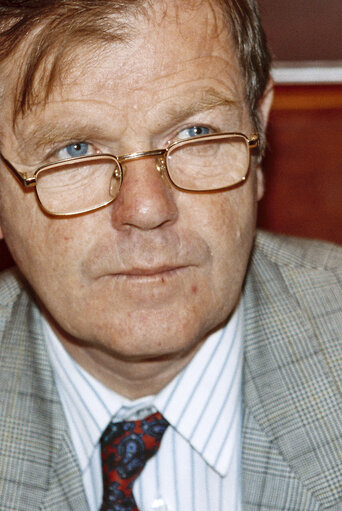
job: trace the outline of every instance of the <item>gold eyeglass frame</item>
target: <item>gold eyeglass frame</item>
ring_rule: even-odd
[[[188,139],[178,140],[160,149],[131,153],[120,156],[104,153],[89,156],[85,156],[58,161],[40,166],[34,172],[33,176],[27,176],[27,173],[20,173],[0,152],[0,157],[22,186],[25,189],[35,188],[35,192],[38,202],[43,210],[51,216],[72,216],[85,213],[99,209],[108,205],[116,199],[120,191],[123,179],[123,171],[122,164],[136,160],[154,157],[159,157],[156,166],[158,172],[163,176],[166,174],[169,182],[178,190],[193,193],[210,193],[230,190],[240,186],[247,180],[250,168],[250,151],[259,145],[259,136],[255,133],[249,138],[241,132],[227,132],[216,134],[201,135]],[[246,173],[238,182],[222,187],[206,190],[201,190],[179,187],[171,178],[167,165],[167,158],[169,153],[176,148],[199,142],[220,140],[226,138],[234,138],[236,137],[243,138],[249,150],[249,158]],[[118,191],[114,197],[97,206],[70,213],[58,213],[49,211],[42,203],[36,188],[37,184],[37,177],[39,173],[48,169],[61,167],[69,164],[72,165],[79,162],[92,161],[102,159],[100,158],[112,159],[115,166],[113,173],[114,177],[120,180]]]

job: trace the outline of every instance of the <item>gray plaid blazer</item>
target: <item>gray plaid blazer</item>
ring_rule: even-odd
[[[342,510],[342,249],[329,245],[259,234],[244,287],[246,309],[245,326],[244,405],[242,469],[243,473],[243,510],[290,511]],[[39,312],[29,291],[12,270],[4,274],[1,280],[0,297],[0,511],[84,511],[88,509],[78,465],[54,382],[42,335]]]

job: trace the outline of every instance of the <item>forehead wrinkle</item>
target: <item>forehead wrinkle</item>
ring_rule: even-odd
[[[162,123],[167,124],[171,123],[175,124],[202,113],[210,111],[222,106],[227,108],[227,110],[235,111],[242,114],[243,106],[243,101],[231,99],[224,93],[213,88],[206,88],[201,90],[200,96],[194,96],[189,104],[184,103],[184,97],[180,96],[173,104],[168,105],[162,112]]]
[[[105,125],[99,125],[87,120],[81,120],[76,117],[66,122],[64,119],[38,123],[38,125],[31,124],[30,129],[21,133],[21,138],[25,139],[25,143],[35,149],[41,149],[50,145],[65,142],[74,142],[86,140],[90,138],[107,139],[113,137],[107,131]],[[199,114],[210,111],[222,106],[241,115],[243,105],[241,101],[233,101],[224,94],[211,88],[202,91],[200,96],[187,105],[181,99],[175,104],[169,106],[159,114],[162,119],[163,128],[159,122],[157,127],[153,122],[154,129],[150,131],[158,132],[162,131],[164,126],[168,128]]]
[[[32,106],[30,111],[16,120],[14,132],[16,137],[35,142],[37,148],[46,144],[60,140],[64,140],[71,137],[78,139],[84,138],[84,136],[103,137],[105,131],[104,127],[104,123],[100,124],[93,120],[93,117],[88,114],[85,116],[79,112],[75,113],[72,110],[76,108],[79,103],[87,105],[89,100],[81,97],[76,99],[55,99],[51,102],[46,103],[38,102]],[[99,106],[99,110],[105,106],[108,108],[108,104],[102,100],[95,101]],[[53,107],[51,111],[49,107]],[[91,102],[94,103],[94,98]],[[55,110],[57,111],[57,118]]]

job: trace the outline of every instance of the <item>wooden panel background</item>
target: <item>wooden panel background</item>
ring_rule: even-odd
[[[342,85],[302,86],[277,86],[274,105],[271,115],[268,133],[269,147],[265,163],[266,193],[260,205],[259,226],[275,231],[290,234],[329,240],[342,244]]]

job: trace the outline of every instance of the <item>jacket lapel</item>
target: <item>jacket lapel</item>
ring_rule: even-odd
[[[20,289],[11,275],[8,282],[11,293],[7,303],[2,303],[2,307],[6,314],[0,317],[1,335],[0,352],[1,374],[0,385],[1,406],[0,419],[0,509],[13,509],[29,511],[45,510],[54,511],[64,511],[69,510],[88,511],[80,473],[68,433],[67,425],[54,381],[43,338],[39,312],[28,293]]]
[[[271,242],[262,236],[258,240],[245,290],[245,343],[244,396],[245,404],[243,462],[245,509],[326,509],[331,509],[342,501],[342,406],[339,382],[332,378],[331,366],[333,362],[332,354],[322,344],[318,325],[326,321],[324,335],[326,339],[336,339],[336,324],[342,325],[341,313],[331,299],[331,290],[334,285],[342,292],[337,277],[330,277],[330,282],[324,286],[327,276],[322,280],[322,272],[313,263],[304,269],[295,262],[300,260],[293,247],[282,247],[282,260],[277,254],[277,242]],[[334,352],[335,356],[342,357],[340,342]],[[316,284],[318,293],[311,294]]]
[[[89,511],[78,466],[71,441],[67,433],[62,440],[59,448],[56,452],[56,457],[51,466],[49,472],[49,484],[44,496],[40,509],[42,511],[62,511],[66,510]]]

